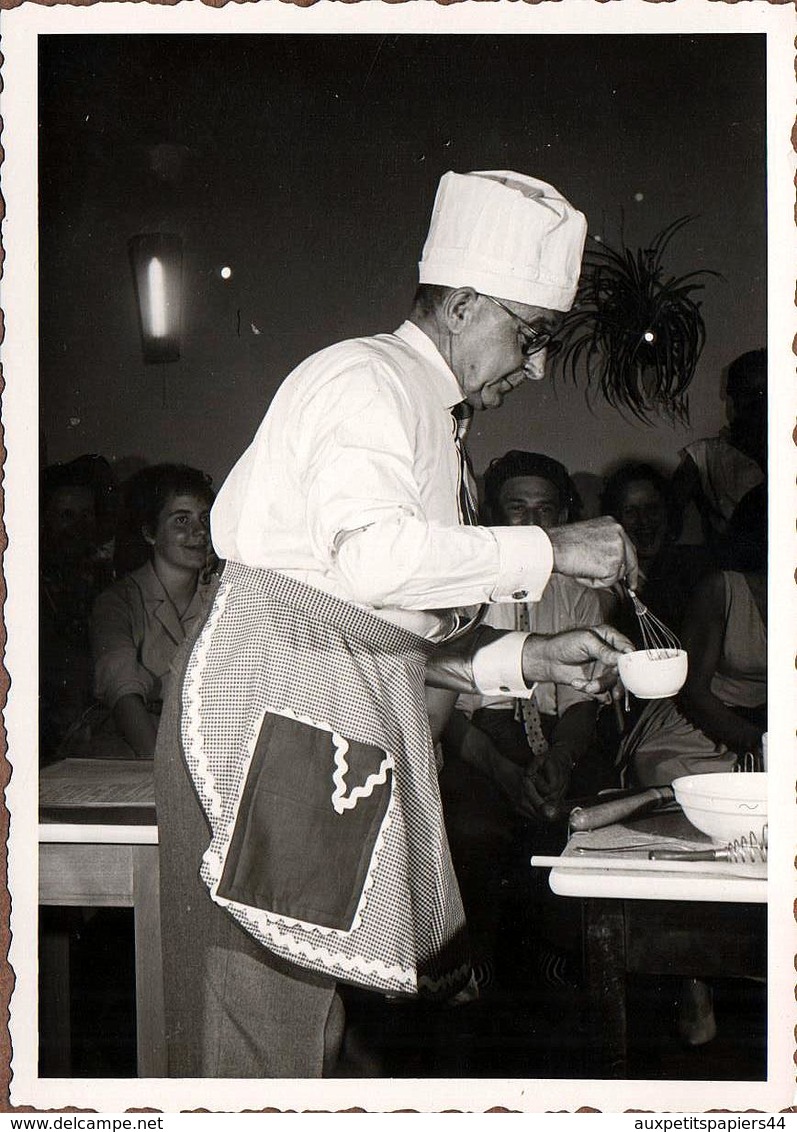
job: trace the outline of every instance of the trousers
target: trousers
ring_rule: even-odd
[[[332,1075],[342,1042],[346,1014],[334,980],[286,963],[264,949],[212,900],[199,874],[200,860],[210,841],[210,830],[185,765],[180,742],[179,693],[181,674],[193,644],[193,638],[183,643],[173,665],[176,677],[161,718],[155,760],[155,780],[160,849],[162,934],[168,1068],[169,1077],[208,1078],[306,1078]]]

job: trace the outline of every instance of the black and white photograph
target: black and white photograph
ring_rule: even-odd
[[[772,1111],[788,1108],[794,1094],[794,887],[795,423],[794,10],[788,5],[673,1],[342,5],[23,6],[3,13],[3,371],[8,889],[9,1104],[54,1109],[445,1111]]]

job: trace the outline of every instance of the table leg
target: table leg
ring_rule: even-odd
[[[166,1057],[164,997],[162,965],[158,846],[138,844],[133,851],[133,895],[135,938],[137,1056],[138,1077],[165,1077],[167,1072]]]
[[[595,1076],[601,1078],[622,1079],[627,1076],[627,1040],[625,930],[623,901],[587,899],[583,903],[584,925],[584,954],[588,999],[590,1044]]]
[[[59,908],[54,916],[48,915],[41,909],[39,956],[39,1032],[40,1036],[39,1071],[41,1076],[68,1077],[72,1075],[71,1050],[70,989],[70,925]]]

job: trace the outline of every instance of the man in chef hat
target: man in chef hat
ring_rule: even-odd
[[[284,380],[250,445],[223,484],[211,515],[213,545],[227,564],[206,624],[183,651],[174,697],[165,706],[156,755],[169,1074],[189,1077],[310,1077],[332,1072],[343,1032],[340,980],[393,996],[466,997],[472,984],[463,913],[443,825],[423,682],[445,689],[530,695],[536,680],[554,680],[600,696],[615,684],[618,654],[632,646],[607,626],[544,637],[481,626],[477,612],[486,603],[537,600],[552,570],[606,587],[637,570],[633,548],[618,523],[606,518],[554,529],[478,526],[463,439],[471,411],[495,407],[523,380],[541,378],[555,325],[574,300],[586,227],[584,217],[546,183],[513,172],[448,173],[441,180],[420,265],[420,288],[409,319],[393,333],[338,343],[306,359]]]
[[[524,381],[544,378],[546,354],[555,341],[553,335],[562,313],[571,309],[576,293],[586,232],[586,218],[552,187],[533,178],[510,172],[459,174],[449,172],[441,179],[428,236],[419,267],[420,287],[412,317],[432,340],[457,375],[467,399],[474,409],[498,407],[507,393]]]

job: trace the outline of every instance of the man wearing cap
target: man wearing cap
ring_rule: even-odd
[[[561,817],[566,798],[593,793],[613,783],[605,780],[608,768],[602,765],[597,747],[596,724],[599,703],[593,698],[567,684],[539,682],[532,696],[520,699],[499,695],[464,694],[457,702],[458,711],[451,716],[448,739],[458,738],[460,753],[484,774],[491,776],[514,812],[527,817],[553,821]],[[565,466],[543,453],[513,450],[490,462],[484,476],[485,507],[495,523],[511,525],[535,525],[547,531],[569,522],[572,511],[581,505],[577,490]],[[484,622],[497,627],[525,628],[537,633],[555,633],[564,629],[593,627],[602,623],[598,592],[562,574],[553,574],[539,601],[491,605]],[[575,771],[576,795],[569,792]],[[463,715],[472,721],[466,726]]]
[[[214,548],[227,563],[208,621],[184,656],[177,694],[165,710],[156,758],[170,1076],[305,1077],[330,1073],[341,1041],[344,1014],[335,984],[341,980],[392,995],[426,994],[450,1000],[470,984],[470,968],[461,902],[446,843],[423,682],[444,688],[529,695],[534,681],[544,678],[602,695],[614,681],[618,652],[631,646],[607,627],[544,637],[480,626],[475,611],[486,603],[537,600],[552,570],[603,586],[636,572],[633,548],[616,522],[603,519],[556,529],[478,526],[463,444],[464,425],[473,410],[496,407],[523,380],[543,377],[546,344],[575,295],[586,221],[552,186],[514,172],[443,175],[420,268],[420,287],[409,319],[395,333],[338,343],[305,360],[283,381],[252,443],[223,484],[211,517]]]

